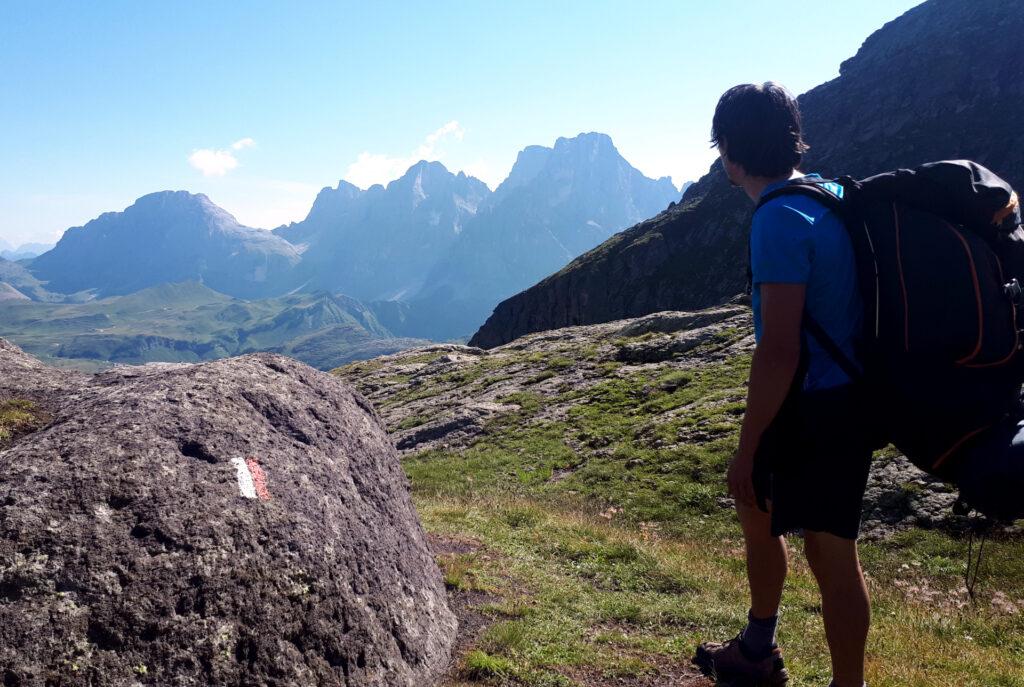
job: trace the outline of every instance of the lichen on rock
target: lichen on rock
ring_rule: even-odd
[[[427,548],[395,450],[370,404],[341,380],[279,355],[257,354],[199,365],[160,364],[116,368],[95,376],[53,371],[0,339],[0,398],[31,398],[48,412],[47,425],[0,448],[0,676],[5,685],[78,684],[419,686],[432,684],[446,669],[456,627],[439,572]],[[240,486],[241,464],[253,480],[251,495]]]

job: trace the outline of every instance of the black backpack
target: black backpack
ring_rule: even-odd
[[[868,385],[872,406],[873,432],[878,446],[892,443],[920,468],[947,481],[956,482],[967,452],[987,439],[984,435],[1015,411],[1024,374],[1022,286],[1024,282],[1024,231],[1016,194],[1006,182],[982,166],[970,161],[942,161],[856,180],[847,177],[831,180],[803,177],[763,196],[758,206],[779,195],[802,194],[813,197],[838,214],[852,239],[865,311],[865,330],[860,342],[861,372],[814,321],[805,316],[805,328],[848,373]],[[1024,493],[1024,458],[1020,470],[1020,493]]]

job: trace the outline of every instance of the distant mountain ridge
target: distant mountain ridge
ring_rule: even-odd
[[[1024,190],[1024,133],[1019,124],[1024,107],[1024,61],[1020,55],[1018,37],[1024,33],[1024,2],[930,0],[890,22],[867,38],[855,56],[842,63],[839,77],[799,96],[806,137],[811,146],[803,170],[861,176],[938,159],[969,158],[980,162]],[[528,289],[502,302],[469,343],[490,348],[531,332],[610,321],[665,310],[695,309],[722,302],[743,289],[746,237],[752,205],[742,192],[730,187],[718,161],[707,174],[686,191],[683,201],[615,236]]]
[[[456,242],[464,224],[476,214],[478,207],[491,192],[483,182],[464,173],[452,174],[441,163],[421,160],[408,169],[404,175],[385,186],[377,184],[364,191],[342,180],[335,189],[321,190],[306,220],[274,229],[274,234],[289,241],[301,250],[305,269],[311,276],[304,288],[338,291],[366,300],[401,298],[419,290],[432,267]]]
[[[33,243],[26,243],[15,246],[0,240],[0,257],[9,260],[14,261],[33,258],[53,248],[53,244]]]
[[[647,178],[624,159],[606,134],[590,132],[571,138],[558,138],[552,148],[532,145],[521,152],[508,177],[469,222],[445,258],[436,264],[419,293],[409,299],[413,316],[430,316],[430,321],[416,324],[417,331],[431,338],[446,339],[471,330],[489,314],[496,303],[534,281],[559,269],[562,265],[626,227],[654,214],[678,198],[679,192],[667,176],[656,180]]]
[[[46,290],[64,294],[92,290],[100,297],[125,294],[161,284],[197,280],[222,293],[245,298],[255,298],[278,295],[298,286],[301,275],[296,269],[300,262],[299,252],[290,243],[268,232],[243,226],[234,217],[202,195],[179,191],[164,191],[143,196],[122,212],[108,212],[82,226],[67,230],[54,248],[33,260],[28,267],[34,277],[46,283]]]
[[[557,139],[552,147],[533,145],[522,149],[507,179],[492,192],[483,182],[462,172],[452,173],[440,162],[419,160],[398,179],[363,190],[346,181],[321,190],[305,219],[268,231],[245,227],[203,195],[171,190],[144,196],[122,212],[108,212],[80,227],[69,229],[53,249],[33,259],[0,266],[0,282],[6,282],[9,296],[16,292],[38,301],[83,300],[127,294],[163,284],[194,281],[236,298],[259,299],[322,291],[355,298],[388,319],[395,334],[444,340],[463,337],[474,331],[500,300],[520,290],[632,223],[654,214],[679,197],[669,177],[650,179],[628,164],[606,134],[591,132]]]

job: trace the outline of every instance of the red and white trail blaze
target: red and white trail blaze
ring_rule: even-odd
[[[270,496],[267,486],[266,474],[255,458],[251,457],[244,459],[235,456],[231,461],[235,468],[240,493],[243,497],[252,499],[269,500]]]

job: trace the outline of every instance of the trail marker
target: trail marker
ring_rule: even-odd
[[[246,498],[252,499],[269,500],[270,495],[266,485],[266,474],[255,458],[244,459],[240,457],[235,457],[231,461],[235,467],[239,490],[241,495]]]

